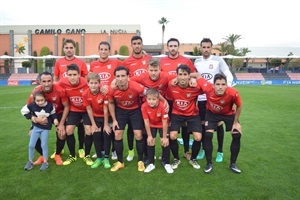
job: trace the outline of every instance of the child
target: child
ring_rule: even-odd
[[[141,108],[145,126],[146,131],[148,136],[147,141],[147,148],[149,159],[149,164],[143,172],[147,173],[155,169],[154,161],[155,149],[155,138],[158,130],[160,135],[161,141],[162,150],[164,167],[168,174],[174,172],[170,164],[170,151],[169,140],[167,135],[168,127],[168,113],[163,102],[159,100],[159,91],[153,88],[149,88],[146,93],[146,101],[148,102],[143,103]]]
[[[112,167],[109,162],[109,158],[111,139],[110,140],[111,129],[108,125],[108,103],[107,96],[102,94],[100,91],[100,77],[98,73],[90,72],[87,76],[87,78],[89,89],[86,89],[83,93],[83,104],[86,108],[91,123],[91,125],[87,126],[86,132],[85,145],[85,150],[86,156],[84,159],[87,165],[91,165],[91,168],[95,168],[99,167],[103,163],[105,169]],[[97,158],[94,162],[91,161],[90,156],[90,151],[93,140],[95,147]],[[103,160],[101,151],[104,147],[104,160]]]
[[[21,110],[21,114],[25,116],[27,119],[31,119],[33,128],[30,138],[29,147],[29,160],[23,169],[27,170],[31,170],[33,167],[33,163],[35,144],[40,136],[41,141],[41,145],[43,154],[43,162],[40,168],[41,172],[47,169],[49,165],[48,164],[48,137],[49,131],[52,127],[52,122],[57,126],[59,123],[55,112],[55,108],[52,103],[46,101],[45,94],[41,91],[36,91],[33,95],[34,102],[24,106]],[[47,124],[42,124],[36,123],[36,118],[44,118],[45,116],[47,119]]]

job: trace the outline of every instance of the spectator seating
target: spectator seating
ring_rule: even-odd
[[[290,78],[285,72],[283,73],[262,73],[263,77],[264,75],[265,80],[290,80]]]
[[[38,76],[38,73],[30,73],[22,74],[14,73],[8,78],[9,82],[11,80],[36,80]]]
[[[300,73],[289,73],[291,72],[287,73],[287,74],[291,80],[300,80]]]
[[[261,73],[235,73],[236,79],[239,80],[265,80],[265,79]]]

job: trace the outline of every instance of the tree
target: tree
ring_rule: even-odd
[[[77,41],[75,44],[75,55],[79,56],[79,43]]]
[[[61,55],[64,56],[65,56],[63,44],[64,44],[65,38],[63,38],[62,41],[62,49],[61,49],[62,51]]]
[[[276,59],[271,59],[270,62],[270,66],[275,67],[277,67],[281,65],[282,64],[282,60],[280,59],[274,58]]]
[[[50,51],[49,47],[45,46],[43,47],[42,47],[40,52],[40,56],[43,56],[50,55]],[[43,66],[44,68],[43,63],[44,65],[44,60],[39,60],[38,67],[38,73],[40,73],[44,70]]]
[[[242,69],[244,62],[243,64],[243,59],[233,59],[232,62],[232,66],[231,67],[233,71],[239,71],[240,69],[241,67]]]
[[[251,52],[251,50],[247,48],[240,48],[238,51],[238,52],[240,55],[241,56],[245,56],[246,54]]]
[[[200,49],[201,48],[195,47],[193,49],[193,55],[196,56],[202,55],[202,53]]]
[[[169,21],[164,17],[162,17],[158,22],[161,26],[162,24],[162,45],[161,54],[164,54],[164,39],[165,27],[165,23],[166,25]]]
[[[5,74],[8,74],[9,73],[10,59],[5,59],[4,62],[4,66]],[[7,51],[6,53],[5,51],[4,55],[8,55]]]
[[[36,59],[34,59],[33,63],[33,67],[34,71],[32,72],[37,73],[38,71],[38,63]],[[35,56],[37,56],[37,52],[35,50],[33,53],[33,56],[37,57]]]
[[[227,38],[224,38],[225,40],[228,44],[229,45],[230,45],[234,48],[235,48],[235,44],[238,40],[242,39],[241,36],[242,35],[228,34],[230,35],[225,37]]]
[[[30,68],[31,66],[31,62],[29,61],[23,61],[22,63],[22,67],[26,68]]]
[[[122,45],[119,50],[119,54],[121,55],[128,56],[129,54],[129,49],[126,45]]]

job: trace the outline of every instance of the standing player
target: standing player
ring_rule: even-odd
[[[143,53],[143,41],[141,37],[139,36],[133,36],[131,39],[132,55],[126,59],[124,60],[123,65],[124,66],[128,68],[129,70],[130,77],[139,75],[147,72],[148,62],[152,56]],[[127,161],[132,161],[134,157],[133,142],[134,136],[131,122],[129,122],[128,125],[127,134],[128,146],[129,150],[127,158],[126,157]],[[143,134],[143,139],[146,146],[146,134]]]
[[[168,174],[174,172],[170,164],[170,149],[168,136],[167,131],[168,133],[168,113],[166,110],[163,102],[159,100],[159,91],[153,88],[149,88],[146,93],[146,102],[142,104],[141,111],[142,109],[142,114],[144,121],[146,131],[148,136],[147,141],[147,148],[149,159],[149,164],[143,172],[148,173],[155,169],[154,161],[155,149],[155,139],[158,131],[159,132],[161,145],[162,146],[164,167]]]
[[[49,72],[44,72],[39,75],[39,81],[40,85],[34,88],[29,97],[27,101],[27,105],[33,102],[33,94],[37,91],[42,91],[45,96],[47,101],[52,103],[55,106],[57,118],[58,118],[59,124],[57,127],[56,136],[57,140],[56,141],[56,153],[54,153],[53,157],[57,165],[63,165],[62,159],[60,155],[64,147],[65,143],[65,123],[69,110],[69,102],[67,96],[66,98],[65,90],[57,84],[53,82],[53,75]],[[38,138],[36,145],[36,149],[42,156],[41,142]],[[36,122],[42,124],[47,123],[44,118],[35,118]],[[34,162],[35,165],[43,163],[43,158],[41,155],[36,162]]]
[[[114,78],[114,71],[117,67],[122,65],[122,61],[121,61],[117,59],[110,59],[109,57],[111,48],[109,43],[105,41],[101,41],[98,46],[98,52],[100,57],[98,60],[91,62],[90,67],[90,72],[94,72],[99,74],[101,81],[101,85],[106,85],[110,86],[111,83]],[[114,146],[114,132],[109,135],[111,136],[112,146],[112,159],[116,161],[117,157]]]
[[[116,82],[118,89],[110,91],[108,96],[109,102],[109,109],[111,116],[113,120],[113,127],[115,134],[115,149],[117,153],[118,160],[111,169],[111,171],[116,171],[124,168],[123,155],[123,135],[125,127],[128,121],[135,122],[132,125],[133,130],[136,141],[136,144],[138,156],[138,171],[144,171],[145,167],[143,162],[144,144],[142,135],[142,131],[144,128],[141,111],[140,95],[143,95],[144,91],[144,86],[133,81],[129,81],[129,72],[128,67],[120,66],[115,69],[115,73]]]
[[[238,91],[231,87],[227,87],[226,76],[223,74],[215,74],[212,84],[207,85],[207,87],[203,89],[207,96],[206,115],[206,120],[205,125],[206,133],[204,143],[205,154],[207,162],[206,168],[204,170],[205,173],[210,173],[212,170],[212,157],[213,145],[212,143],[213,133],[219,121],[224,121],[226,127],[226,131],[231,131],[232,137],[231,147],[230,148],[231,152],[230,163],[229,167],[233,172],[237,173],[241,173],[241,170],[236,166],[236,162],[240,149],[240,141],[242,132],[242,128],[239,122],[239,118],[242,110],[242,101]],[[234,110],[234,104],[236,108]],[[198,78],[198,83],[200,82]]]
[[[203,58],[196,59],[194,64],[197,70],[201,75],[204,78],[208,81],[212,83],[214,78],[215,74],[219,73],[223,73],[227,78],[227,82],[228,86],[232,86],[233,77],[226,62],[221,57],[217,56],[211,54],[212,48],[212,41],[208,38],[204,38],[200,43],[200,49],[202,53]],[[217,150],[216,162],[223,162],[223,146],[224,134],[224,130],[222,122],[219,122],[217,129],[218,151]],[[200,115],[203,132],[204,133],[205,114],[206,108],[207,99],[205,94],[199,95],[198,100],[198,106],[200,111]],[[204,155],[203,149],[198,155],[198,159],[203,159]],[[205,141],[205,133],[203,139]]]
[[[88,113],[91,124],[89,127],[90,131],[90,134],[86,134],[85,147],[85,151],[86,155],[89,155],[92,144],[94,142],[97,158],[90,168],[96,168],[103,163],[105,168],[111,168],[109,161],[110,145],[111,142],[109,134],[111,133],[111,129],[108,125],[108,103],[107,96],[102,94],[100,91],[100,77],[98,73],[90,72],[87,77],[89,88],[83,92],[83,104],[86,108]],[[105,152],[104,155],[104,160],[103,160],[101,151],[103,148],[103,144]],[[86,163],[89,165],[91,163]]]
[[[195,169],[199,169],[200,167],[196,160],[197,155],[200,149],[200,142],[202,135],[201,125],[199,126],[200,117],[198,108],[196,104],[198,95],[202,93],[201,87],[198,83],[195,87],[189,87],[190,72],[190,68],[186,65],[181,65],[176,69],[177,77],[177,85],[173,85],[171,80],[169,86],[171,93],[173,101],[173,107],[172,112],[170,130],[170,147],[174,157],[174,161],[171,168],[176,169],[180,163],[180,160],[178,152],[178,143],[177,141],[178,131],[182,123],[187,123],[188,131],[193,133],[194,140],[192,146],[192,151],[191,158],[189,162]]]
[[[70,110],[66,122],[66,132],[67,136],[66,136],[68,147],[69,147],[70,155],[67,160],[63,162],[63,165],[68,165],[77,160],[75,153],[75,141],[74,132],[75,126],[79,124],[82,120],[85,125],[91,125],[89,119],[86,109],[83,105],[82,94],[85,89],[89,89],[85,78],[80,77],[80,71],[79,67],[75,64],[71,64],[67,66],[67,77],[59,81],[59,85],[64,88],[66,92],[66,96],[68,97],[70,104]],[[83,155],[84,161],[89,163],[93,163],[92,162],[88,154],[87,156]],[[85,126],[85,131],[90,134],[90,130],[88,126]]]
[[[54,70],[54,81],[57,82],[62,79],[67,77],[67,66],[71,64],[75,64],[79,67],[80,71],[80,76],[82,77],[86,77],[88,73],[87,67],[84,61],[80,59],[75,57],[75,49],[76,45],[74,40],[70,39],[65,39],[63,43],[63,50],[65,54],[65,57],[63,58],[58,59],[55,63]],[[82,123],[78,123],[78,134],[79,148],[78,153],[80,158],[83,158],[85,153],[83,148],[84,142],[84,128]]]
[[[190,73],[195,72],[195,68],[191,60],[179,54],[179,48],[180,44],[178,39],[174,38],[170,38],[167,42],[167,46],[169,53],[169,55],[160,59],[161,70],[170,74],[176,74],[176,70],[179,65],[187,65],[190,69]],[[187,128],[186,125],[182,125],[184,126],[181,126],[182,137],[184,145],[184,157],[188,160],[190,160],[191,156],[190,152],[189,151],[189,143],[190,133],[187,132]],[[171,91],[167,90],[166,99],[169,101],[170,109],[169,113],[173,112],[172,111],[172,101],[171,97],[170,92]]]

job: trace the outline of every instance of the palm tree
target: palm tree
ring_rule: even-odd
[[[241,48],[239,49],[239,53],[241,56],[245,56],[246,54],[251,52],[251,50],[247,48]]]
[[[235,42],[236,42],[241,39],[242,39],[241,36],[242,35],[228,34],[230,35],[225,37],[227,38],[222,38],[226,40],[226,42],[234,48],[235,48]]]
[[[162,17],[158,22],[161,26],[162,24],[162,47],[161,54],[164,54],[164,39],[165,25],[166,24],[169,22],[165,17]]]

